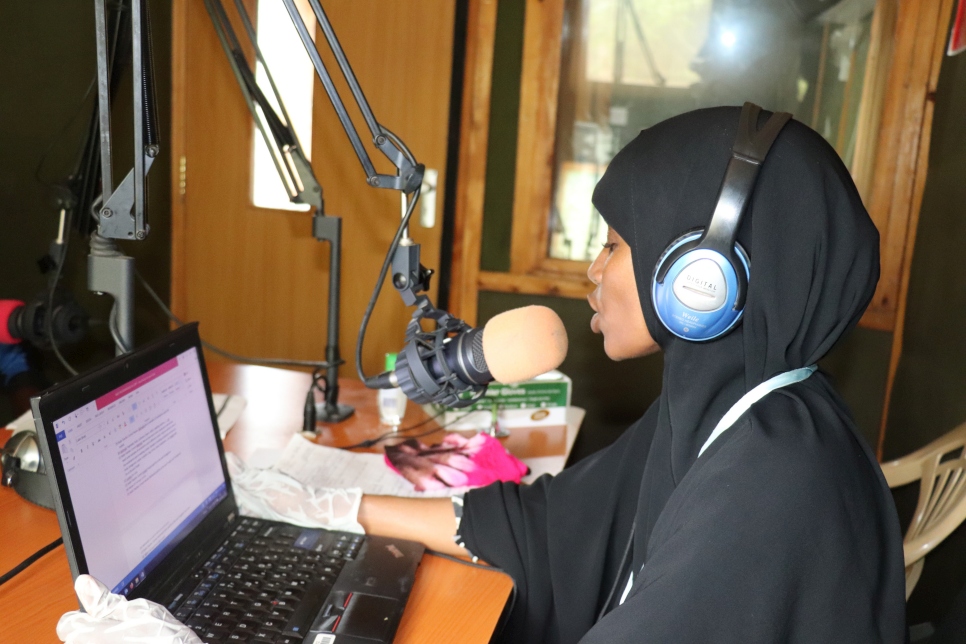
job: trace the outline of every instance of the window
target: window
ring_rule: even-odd
[[[703,107],[752,101],[770,110],[787,111],[820,132],[850,165],[855,156],[863,85],[871,37],[875,1],[773,3],[760,0],[567,0],[565,4],[551,199],[546,217],[546,257],[584,262],[593,260],[606,234],[606,227],[590,203],[593,188],[615,153],[634,138],[639,131],[673,115]]]
[[[477,293],[490,291],[583,298],[592,287],[586,276],[590,254],[604,226],[588,203],[594,180],[604,172],[611,156],[643,127],[703,105],[736,104],[749,99],[767,108],[789,111],[821,133],[844,158],[880,235],[880,280],[860,326],[892,332],[900,339],[909,270],[928,165],[933,103],[954,0],[710,0],[568,0],[525,0],[517,124],[510,247],[507,268],[479,265],[485,240],[483,201],[490,198],[486,118],[473,117],[460,150],[469,169],[460,186],[456,219],[464,227],[453,281],[460,286],[451,309],[464,319],[475,320]],[[477,11],[488,18],[469,34],[474,82],[466,94],[477,116],[490,106],[490,66],[497,52],[508,59],[506,42],[496,51],[496,8],[481,0]],[[898,359],[898,341],[893,350],[892,374]],[[516,3],[499,3],[502,12]],[[676,12],[673,23],[663,20]]]
[[[276,1],[258,1],[256,17],[258,46],[275,82],[306,158],[311,160],[313,95],[315,72],[283,3]],[[254,147],[252,197],[255,206],[264,208],[307,211],[311,206],[291,203],[270,151],[257,127],[253,125]],[[282,116],[263,65],[257,64],[256,69],[256,80],[278,114]],[[316,33],[316,20],[306,0],[297,0],[296,4],[310,33]]]

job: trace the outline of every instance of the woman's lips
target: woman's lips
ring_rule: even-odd
[[[600,333],[599,324],[599,313],[595,305],[594,296],[595,292],[588,295],[587,298],[590,308],[595,312],[590,322],[590,326],[593,333]]]

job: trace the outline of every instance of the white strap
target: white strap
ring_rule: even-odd
[[[781,373],[758,385],[748,392],[737,401],[721,419],[699,452],[699,458],[710,445],[756,402],[772,391],[806,379],[817,370],[817,365],[811,365],[806,367]],[[618,604],[623,604],[629,594],[634,581],[634,575],[632,571]]]
[[[806,379],[817,370],[816,364],[805,367],[781,373],[758,385],[749,391],[736,402],[721,419],[698,453],[699,458],[707,448],[756,402],[772,391]]]
[[[619,601],[619,605],[622,605],[626,599],[633,585],[634,577],[633,571],[631,573],[627,583]]]

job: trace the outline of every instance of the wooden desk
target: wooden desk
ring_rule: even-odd
[[[426,554],[422,560],[395,642],[407,643],[448,642],[488,642],[513,585],[504,574],[473,568]],[[284,448],[292,434],[301,429],[303,405],[310,378],[306,373],[212,361],[208,365],[212,391],[242,395],[247,399],[247,407],[224,441],[227,449],[246,459],[258,448]],[[50,553],[0,588],[0,643],[53,644],[59,641],[55,633],[56,622],[64,612],[78,608],[63,547]],[[55,514],[22,500],[13,490],[0,487],[0,575],[61,535]],[[382,433],[375,405],[375,394],[356,381],[343,382],[339,401],[356,407],[356,415],[341,424],[322,428],[319,441],[338,446],[355,443]],[[404,425],[412,424],[427,417],[419,407],[410,403]],[[0,441],[5,441],[10,433],[0,429]]]

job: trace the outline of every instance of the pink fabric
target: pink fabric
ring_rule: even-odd
[[[499,441],[483,432],[469,438],[450,432],[440,444],[426,445],[413,438],[386,448],[385,460],[388,466],[414,484],[416,491],[435,490],[450,488],[481,487],[496,481],[510,481],[519,483],[528,470],[527,466],[507,451]]]

